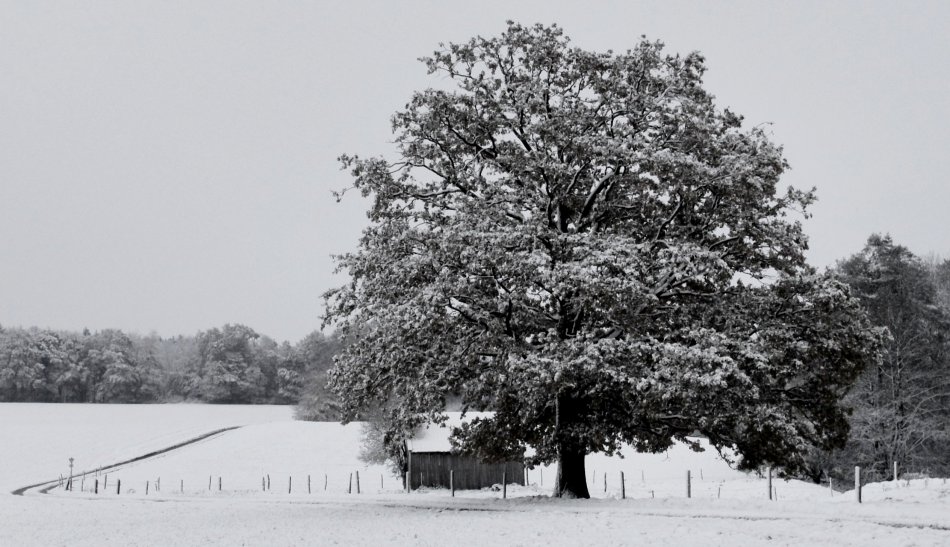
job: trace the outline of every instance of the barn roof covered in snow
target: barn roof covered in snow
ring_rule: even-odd
[[[410,451],[419,453],[424,452],[450,452],[452,448],[449,438],[454,428],[470,422],[477,418],[490,418],[495,413],[489,412],[446,412],[445,415],[449,418],[442,424],[429,424],[417,431],[411,439],[407,440],[407,446]]]

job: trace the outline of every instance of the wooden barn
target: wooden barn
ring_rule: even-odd
[[[486,413],[470,413],[463,415],[459,413],[447,413],[449,419],[443,426],[432,424],[419,432],[407,442],[409,486],[413,490],[421,487],[450,488],[450,474],[454,470],[454,488],[459,489],[479,489],[503,483],[524,485],[524,463],[519,461],[512,461],[501,463],[486,463],[473,456],[454,454],[449,439],[453,428]]]

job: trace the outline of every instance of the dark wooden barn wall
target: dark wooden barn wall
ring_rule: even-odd
[[[474,457],[440,452],[417,453],[412,452],[410,466],[411,488],[416,490],[419,486],[448,488],[450,484],[450,471],[454,470],[455,489],[478,489],[502,483],[503,472],[507,472],[507,483],[524,485],[524,466],[522,462],[484,463]]]

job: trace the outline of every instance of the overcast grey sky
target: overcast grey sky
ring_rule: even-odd
[[[822,267],[859,250],[871,232],[887,232],[916,253],[949,256],[950,156],[950,2],[645,2],[381,1],[59,2],[0,0],[0,324],[77,330],[113,328],[171,336],[239,321],[279,340],[296,341],[319,326],[320,293],[345,280],[334,274],[330,255],[354,249],[365,222],[365,203],[353,196],[338,205],[330,193],[350,183],[334,159],[341,153],[391,154],[389,118],[415,90],[436,84],[417,60],[445,42],[501,33],[506,21],[559,23],[577,46],[594,50],[627,50],[643,35],[664,41],[671,52],[702,51],[708,59],[707,88],[751,125],[768,122],[793,168],[784,180],[801,188],[817,186],[819,201],[805,227],[811,239],[810,261]]]

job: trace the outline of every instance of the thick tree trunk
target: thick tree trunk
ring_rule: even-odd
[[[580,405],[577,400],[567,395],[559,394],[556,400],[556,417],[555,427],[558,446],[558,467],[554,495],[558,497],[579,498],[588,499],[590,496],[586,482],[585,458],[586,452],[576,439],[571,438],[568,434],[571,425],[577,423]]]
[[[589,499],[590,495],[586,481],[585,458],[584,451],[562,446],[559,451],[558,467],[554,493],[556,497],[579,498]]]

